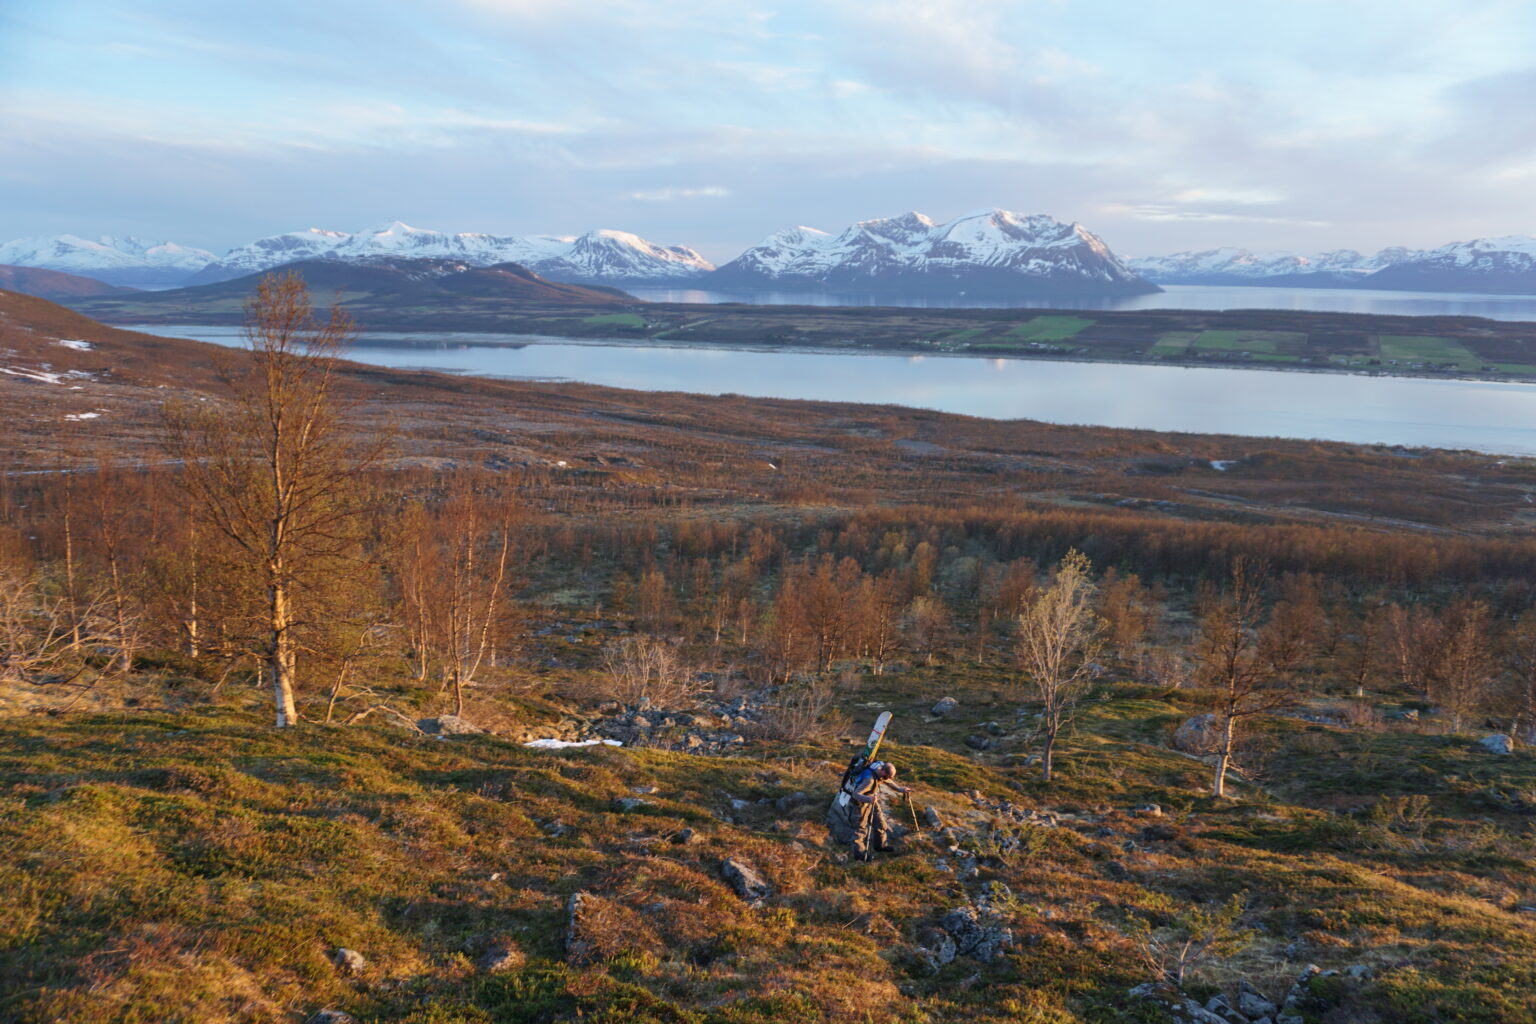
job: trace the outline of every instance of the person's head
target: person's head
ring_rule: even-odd
[[[896,775],[896,768],[891,762],[880,762],[876,767],[875,773],[877,778],[888,781],[894,779]]]

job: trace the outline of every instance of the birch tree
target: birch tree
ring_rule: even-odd
[[[1069,722],[1072,711],[1090,685],[1092,666],[1103,646],[1103,621],[1091,607],[1095,588],[1091,575],[1091,564],[1086,556],[1074,550],[1068,552],[1055,569],[1049,586],[1030,599],[1018,619],[1018,660],[1030,695],[1042,705],[1041,726],[1044,736],[1042,771],[1045,782],[1052,779],[1054,749],[1062,728]]]
[[[305,596],[354,557],[361,520],[368,507],[361,481],[384,450],[384,438],[364,440],[355,435],[338,391],[338,364],[354,333],[352,322],[335,306],[324,320],[317,316],[303,278],[294,273],[264,276],[245,306],[244,335],[250,358],[228,361],[219,374],[225,393],[223,402],[169,407],[166,411],[167,449],[181,464],[180,481],[193,499],[193,512],[229,540],[247,561],[261,593],[262,620],[255,646],[273,695],[278,728],[297,725],[297,636]]]

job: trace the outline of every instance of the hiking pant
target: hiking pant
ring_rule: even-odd
[[[871,838],[876,849],[888,846],[888,823],[884,812],[878,800],[866,804],[850,800],[848,807],[848,823],[854,833],[853,848],[856,856],[864,856],[871,848]]]

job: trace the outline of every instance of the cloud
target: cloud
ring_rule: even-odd
[[[720,186],[706,186],[708,187],[691,188],[671,187],[649,190],[634,191],[627,194],[628,198],[649,202],[666,202],[678,199],[707,197],[716,198],[730,196],[731,190]]]

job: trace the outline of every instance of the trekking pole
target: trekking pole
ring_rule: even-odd
[[[912,801],[910,792],[903,794],[903,801],[908,808],[913,822],[914,832],[921,834],[922,830],[915,812],[915,808]]]

